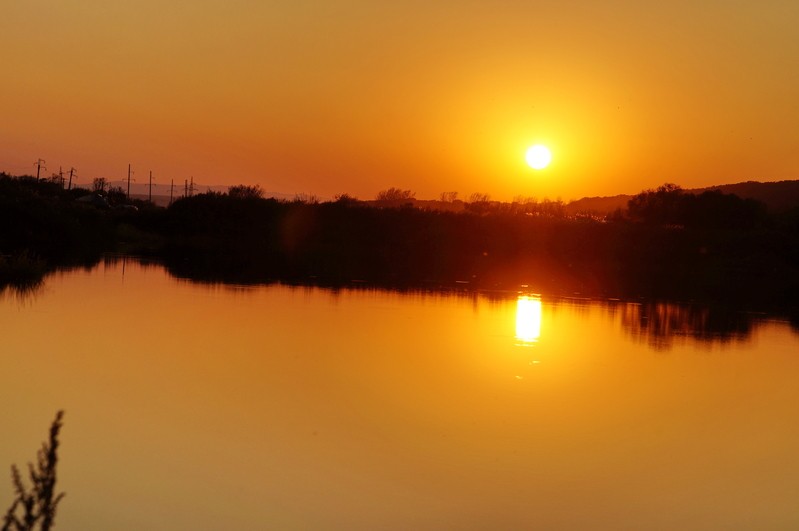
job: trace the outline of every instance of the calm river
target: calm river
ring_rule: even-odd
[[[208,286],[174,279],[160,266],[144,267],[128,260],[53,276],[33,295],[0,295],[0,426],[0,469],[32,460],[57,409],[65,409],[58,486],[67,493],[56,518],[57,530],[459,529],[697,529],[799,529],[799,334],[785,320],[684,306],[537,298],[533,295],[430,293],[272,286],[252,287]],[[11,482],[1,473],[0,506],[4,511],[11,499]]]

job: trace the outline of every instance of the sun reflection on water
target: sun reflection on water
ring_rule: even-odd
[[[521,346],[531,346],[539,341],[541,330],[542,308],[541,299],[533,296],[522,295],[517,298],[516,321],[516,336],[517,344]]]

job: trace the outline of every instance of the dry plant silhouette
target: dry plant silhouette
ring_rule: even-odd
[[[63,411],[58,411],[49,431],[49,441],[44,443],[37,454],[37,464],[29,463],[28,467],[31,484],[30,490],[25,486],[18,468],[12,464],[11,471],[16,497],[4,517],[2,531],[30,531],[38,528],[43,531],[49,531],[54,525],[54,520],[57,506],[63,497],[64,493],[55,494],[57,455],[57,450],[59,445],[58,436],[62,425]]]

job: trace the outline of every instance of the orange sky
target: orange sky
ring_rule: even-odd
[[[0,21],[3,81],[0,85],[0,170],[15,174],[35,172],[34,160],[46,158],[48,173],[74,165],[84,186],[95,177],[122,180],[130,162],[142,182],[150,169],[160,184],[192,178],[200,184],[260,184],[266,191],[315,194],[325,199],[345,192],[365,200],[391,186],[414,190],[419,198],[436,198],[442,191],[484,192],[501,201],[524,196],[572,199],[583,196],[632,193],[670,181],[689,187],[753,180],[799,179],[799,3],[794,0],[673,2],[613,1],[487,2],[475,1],[344,1],[164,0],[108,1],[3,0]],[[553,165],[539,173],[526,167],[523,152],[532,143],[544,143],[553,150]]]

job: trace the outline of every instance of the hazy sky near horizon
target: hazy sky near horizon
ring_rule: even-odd
[[[39,156],[47,161],[48,174],[74,166],[85,186],[95,177],[122,180],[130,162],[140,183],[151,169],[158,184],[191,178],[202,184],[259,184],[267,191],[316,194],[324,198],[344,192],[366,200],[388,186],[414,190],[419,198],[435,198],[443,191],[483,192],[503,201],[522,196],[573,198],[635,192],[667,182],[693,187],[751,180],[799,179],[799,2],[792,0],[734,1],[443,1],[434,2],[195,0],[0,0],[0,43],[3,79],[0,85],[0,170],[15,174],[36,172],[33,163]],[[524,150],[535,142],[550,146],[554,157],[549,168],[536,172],[525,165]]]

